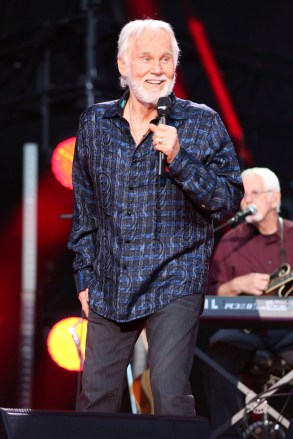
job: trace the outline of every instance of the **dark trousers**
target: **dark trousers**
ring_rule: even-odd
[[[198,294],[183,297],[175,300],[165,307],[146,318],[124,323],[118,323],[104,318],[91,311],[89,315],[88,323],[85,360],[82,377],[82,387],[77,409],[100,412],[118,412],[121,404],[127,366],[131,360],[135,343],[145,326],[148,343],[148,361],[150,368],[150,378],[154,401],[154,414],[195,416],[194,400],[189,383],[189,378],[194,357],[199,317],[202,309],[203,301],[203,296]]]
[[[253,353],[257,350],[267,350],[284,358],[287,362],[293,366],[293,331],[285,330],[277,330],[257,331],[246,332],[240,329],[223,329],[216,332],[211,338],[206,353],[226,370],[238,378],[241,373],[249,361]],[[203,370],[204,376],[205,392],[210,414],[211,425],[214,430],[222,425],[244,406],[244,395],[239,391],[219,373],[211,367],[205,364]],[[240,430],[237,426],[233,426],[219,436],[221,439],[240,438],[242,437]]]

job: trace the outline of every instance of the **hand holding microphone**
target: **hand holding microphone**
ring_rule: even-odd
[[[167,123],[167,117],[170,113],[171,109],[171,101],[169,97],[160,97],[158,101],[157,106],[157,110],[159,117],[159,124],[163,124],[166,125]],[[158,157],[159,155],[158,168],[158,175],[163,175],[164,170],[166,163],[166,156],[163,152],[159,150]],[[163,144],[164,139],[162,136],[159,140],[159,144]]]
[[[158,152],[158,175],[163,175],[166,162],[170,163],[175,157],[178,153],[180,149],[176,128],[173,127],[167,124],[167,117],[170,113],[171,109],[171,101],[169,97],[162,97],[158,99],[157,109],[159,117],[159,125],[150,124],[150,129],[154,134],[153,139],[153,143],[154,147]]]

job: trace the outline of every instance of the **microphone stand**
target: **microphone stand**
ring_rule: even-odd
[[[216,232],[229,225],[234,226],[239,224],[243,221],[246,216],[256,214],[257,210],[256,206],[254,205],[249,205],[244,211],[240,211],[238,212],[231,218],[229,220],[223,224],[219,226],[214,229],[214,232]]]
[[[226,222],[217,227],[213,229],[214,233],[217,232],[225,227],[230,225],[229,222]]]
[[[236,216],[229,219],[229,220],[219,226],[215,228],[214,227],[214,232],[216,232],[222,229],[227,226],[229,226],[233,227],[239,224],[243,221],[245,217],[237,217],[237,215],[234,215]]]

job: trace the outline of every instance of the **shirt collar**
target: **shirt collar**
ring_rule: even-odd
[[[122,117],[125,106],[129,97],[129,90],[127,89],[122,96],[118,100],[112,101],[107,109],[104,114],[104,118]],[[169,95],[172,104],[170,116],[167,116],[171,119],[175,119],[180,120],[188,118],[184,113],[184,107],[188,103],[184,104],[185,100],[178,100],[173,92]],[[180,106],[177,105],[179,101],[182,102]]]
[[[261,235],[261,236],[269,238],[270,236],[271,241],[280,240],[281,238],[281,224],[278,216],[278,221],[277,228],[276,232],[275,232],[270,235],[262,235],[259,231],[255,226],[254,224],[247,223],[247,224],[250,228],[250,234],[251,236],[256,235]]]

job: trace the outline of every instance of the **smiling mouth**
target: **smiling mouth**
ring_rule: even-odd
[[[163,80],[146,80],[147,83],[153,85],[159,85],[163,83],[165,81]]]

